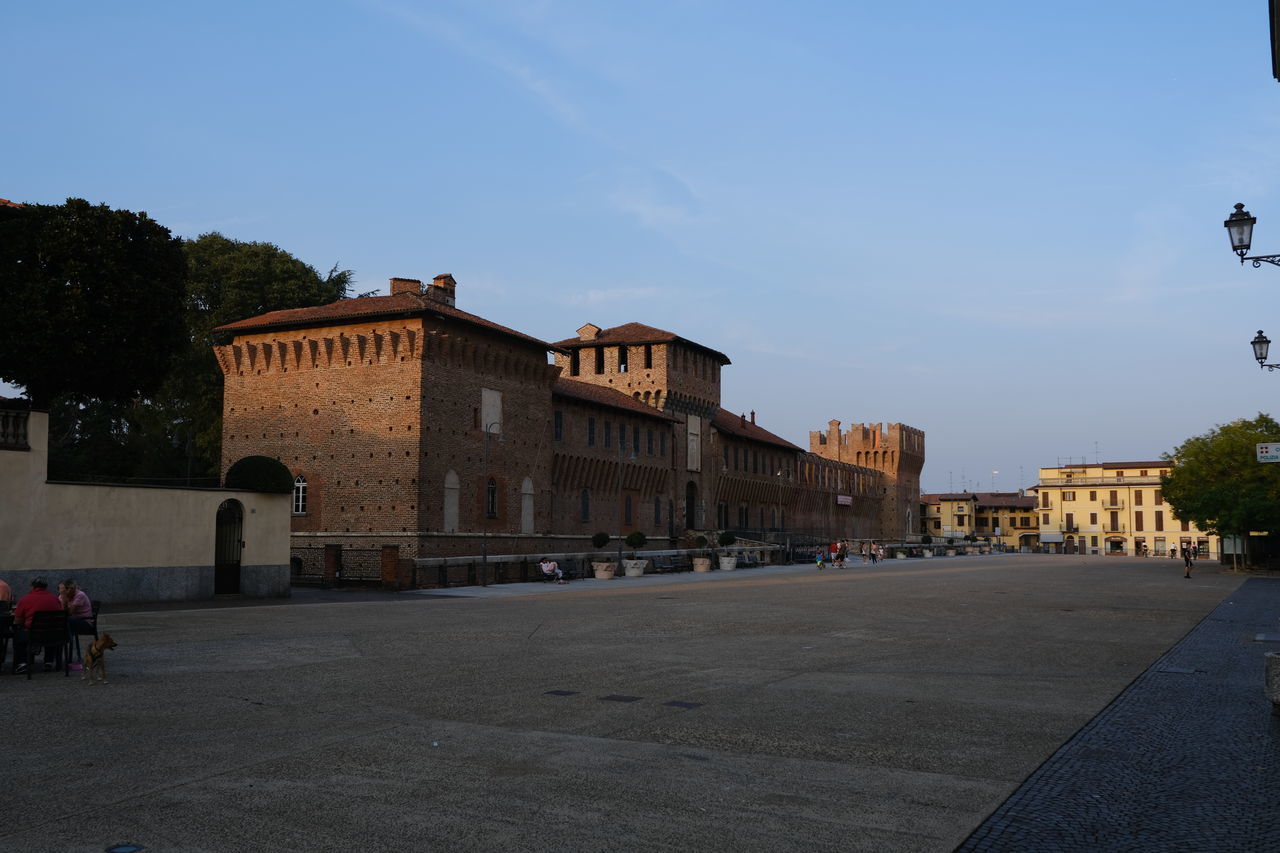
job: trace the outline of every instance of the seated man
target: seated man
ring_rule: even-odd
[[[64,605],[58,596],[48,591],[47,582],[42,578],[32,579],[30,592],[20,598],[15,608],[13,621],[15,674],[21,674],[27,671],[28,634],[33,614],[40,611],[61,611]],[[45,646],[44,655],[44,668],[52,671],[55,659],[60,653],[60,645]]]
[[[564,580],[562,572],[555,561],[544,558],[539,565],[542,572],[548,579],[554,577],[558,584],[564,584],[568,582]]]

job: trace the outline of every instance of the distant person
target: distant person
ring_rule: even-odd
[[[71,579],[67,579],[58,584],[58,596],[67,612],[70,630],[74,633],[93,633],[93,613],[91,601],[85,592],[79,589],[75,581]]]
[[[866,541],[862,542],[860,548],[862,561],[865,565],[869,560],[869,545]]]
[[[10,586],[0,578],[0,602],[12,602],[12,591]]]
[[[567,583],[563,576],[562,570],[558,567],[558,563],[547,558],[543,558],[539,566],[545,577],[549,579],[553,577],[558,584],[563,584]]]
[[[1182,548],[1184,561],[1184,578],[1191,578],[1194,565],[1194,558],[1193,549],[1187,545]]]
[[[840,541],[838,550],[836,556],[836,567],[841,568],[845,567],[848,550],[846,544],[843,540]]]
[[[823,570],[824,566],[824,553],[823,549],[819,548],[816,552],[816,568],[819,570]]]

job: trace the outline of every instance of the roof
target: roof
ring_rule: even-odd
[[[730,359],[720,352],[670,332],[643,324],[633,322],[599,331],[594,338],[585,339],[578,337],[569,338],[555,343],[555,348],[574,349],[592,346],[614,344],[636,345],[650,343],[680,343],[707,353],[719,360],[720,364],[727,365],[731,363]]]
[[[1029,509],[1035,507],[1035,498],[1023,495],[1017,492],[963,492],[960,493],[921,494],[921,501],[925,503],[940,503],[946,501],[972,501],[980,506],[997,507],[1024,508]]]
[[[632,414],[641,415],[668,422],[673,422],[677,419],[620,391],[605,386],[559,377],[553,384],[553,394],[593,404],[605,406],[626,411]]]
[[[779,446],[796,451],[804,452],[803,449],[785,440],[741,416],[719,408],[712,419],[712,426],[724,433],[745,439]]]
[[[392,295],[342,299],[322,306],[275,311],[220,326],[213,331],[238,333],[259,332],[280,329],[315,327],[386,318],[436,315],[472,325],[522,340],[545,349],[556,348],[546,342],[429,298],[425,295],[406,292]]]
[[[25,205],[2,198],[0,198],[0,206],[19,208],[24,207]]]
[[[1159,461],[1112,462],[1110,463],[1104,463],[1100,466],[1105,469],[1154,468],[1167,468],[1171,466],[1171,462],[1161,460]]]

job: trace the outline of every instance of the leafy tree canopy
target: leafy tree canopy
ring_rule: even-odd
[[[1268,415],[1260,414],[1253,420],[1237,420],[1185,441],[1164,459],[1172,463],[1170,473],[1163,478],[1163,496],[1179,519],[1192,521],[1201,530],[1216,534],[1241,535],[1253,530],[1280,531],[1280,463],[1259,463],[1256,459],[1256,443],[1280,442],[1280,424]]]
[[[144,214],[92,205],[82,199],[68,199],[64,205],[0,206],[0,303],[6,307],[0,338],[0,379],[24,387],[33,403],[48,407],[59,394],[88,395],[120,403],[155,390],[166,376],[172,354],[182,345],[183,331],[180,320],[187,268],[180,241]]]

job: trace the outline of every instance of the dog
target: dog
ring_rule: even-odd
[[[109,634],[104,633],[90,645],[84,654],[82,680],[91,685],[95,683],[94,671],[99,669],[102,683],[107,683],[106,658],[106,651],[118,647],[116,643]]]

